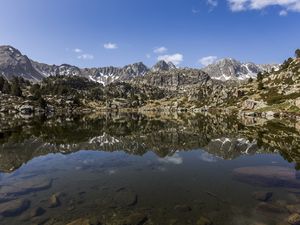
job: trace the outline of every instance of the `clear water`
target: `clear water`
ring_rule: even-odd
[[[160,115],[150,116],[131,114],[129,115],[103,115],[72,118],[44,118],[23,122],[19,120],[12,124],[3,126],[0,137],[1,149],[0,200],[1,224],[67,224],[78,219],[77,224],[85,224],[83,220],[88,218],[90,224],[230,224],[236,225],[285,224],[292,212],[290,206],[295,210],[299,209],[300,197],[296,168],[300,136],[295,122],[279,121],[248,121],[216,116],[191,115],[167,116]],[[267,201],[258,200],[253,196],[253,192],[273,192],[273,197]],[[271,174],[279,168],[287,169],[287,172],[271,178],[266,174],[257,173],[257,168],[264,172],[266,167]],[[14,202],[24,199],[31,204],[20,208],[15,212],[7,211],[7,206],[10,210],[18,208]],[[243,167],[250,167],[252,173],[250,178],[244,174],[235,172]],[[43,209],[41,213],[35,213],[39,207]]]

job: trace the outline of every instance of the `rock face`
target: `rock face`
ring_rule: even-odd
[[[226,58],[221,60],[220,60],[213,64],[209,65],[203,69],[204,71],[210,75],[212,79],[223,80],[221,81],[234,80],[245,80],[251,78],[255,78],[258,72],[271,71],[272,68],[276,68],[279,66],[277,65],[266,65],[268,64],[262,65],[257,65],[253,63],[243,63],[231,58]]]
[[[234,179],[246,183],[253,185],[261,186],[266,187],[281,187],[300,188],[300,180],[296,180],[296,171],[292,169],[284,167],[272,166],[259,166],[257,167],[244,167],[238,168],[233,171]]]
[[[8,79],[10,79],[14,76],[21,76],[26,79],[31,80],[40,80],[45,77],[37,71],[35,69],[32,65],[31,62],[27,56],[23,55],[16,49],[10,46],[0,46],[0,74]]]
[[[143,77],[133,82],[141,84],[146,84],[157,87],[172,90],[184,89],[185,87],[195,85],[203,85],[210,81],[210,77],[204,72],[200,70],[194,69],[172,69],[172,71],[168,71],[150,72],[146,75]]]

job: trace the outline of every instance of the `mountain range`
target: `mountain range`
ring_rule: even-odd
[[[33,61],[14,47],[4,45],[6,46],[0,46],[0,74],[10,80],[14,76],[19,76],[31,81],[39,81],[46,77],[59,75],[64,76],[78,76],[85,77],[92,81],[100,83],[104,85],[117,81],[127,81],[137,77],[142,77],[150,73],[164,73],[174,71],[176,71],[176,67],[172,62],[159,61],[151,68],[149,68],[141,62],[136,63],[124,66],[123,68],[108,66],[110,67],[90,68],[81,68],[71,65],[66,64],[58,65],[50,65]],[[228,58],[218,61],[202,69],[191,69],[194,71],[198,71],[198,73],[206,73],[213,79],[224,81],[235,80],[244,80],[256,77],[257,73],[272,70],[272,68],[277,69],[279,65],[273,64],[259,65],[252,63],[243,63],[234,59]],[[185,71],[183,68],[181,71]]]

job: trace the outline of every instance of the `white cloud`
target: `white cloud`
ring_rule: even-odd
[[[200,59],[199,58],[199,63],[203,65],[203,66],[207,66],[215,62],[218,58],[215,56],[207,56],[205,57],[204,57]]]
[[[80,55],[76,58],[80,59],[85,60],[90,60],[94,59],[94,56],[90,54],[81,54],[83,55]]]
[[[82,49],[76,48],[73,50],[75,53],[82,53]]]
[[[115,43],[107,42],[109,43],[105,43],[104,46],[105,49],[117,49],[118,47],[116,43]]]
[[[229,4],[231,10],[235,12],[237,11],[250,10],[261,10],[270,6],[278,6],[282,8],[282,11],[278,14],[282,15],[280,14],[286,15],[287,11],[291,11],[300,12],[300,0],[227,0]]]
[[[150,54],[146,54],[146,58],[149,59],[151,58],[151,55]]]
[[[179,53],[175,53],[177,54],[170,55],[166,55],[158,56],[157,60],[160,61],[160,60],[164,60],[166,62],[171,62],[175,65],[176,65],[180,64],[183,60],[183,55]]]
[[[169,163],[177,165],[179,165],[183,163],[183,161],[182,157],[178,156],[180,155],[176,153],[175,154],[171,156],[166,156],[168,157],[157,159],[161,162],[165,163]]]
[[[289,13],[285,10],[281,10],[279,13],[280,16],[287,16],[288,14]]]
[[[168,50],[166,47],[162,46],[163,47],[159,47],[155,48],[153,52],[157,54],[161,54],[167,52]]]
[[[209,5],[213,8],[218,6],[218,1],[216,0],[207,0],[207,4]]]

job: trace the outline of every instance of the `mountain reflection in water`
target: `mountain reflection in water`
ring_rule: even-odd
[[[1,118],[0,139],[0,222],[4,224],[67,224],[73,221],[77,224],[234,224],[275,224],[288,221],[289,217],[300,208],[300,184],[296,170],[300,164],[300,144],[299,123],[291,121],[252,119],[237,119],[227,116],[198,114],[194,115],[182,114],[177,115],[111,114],[78,116],[70,118],[62,117],[39,117],[29,120]]]

